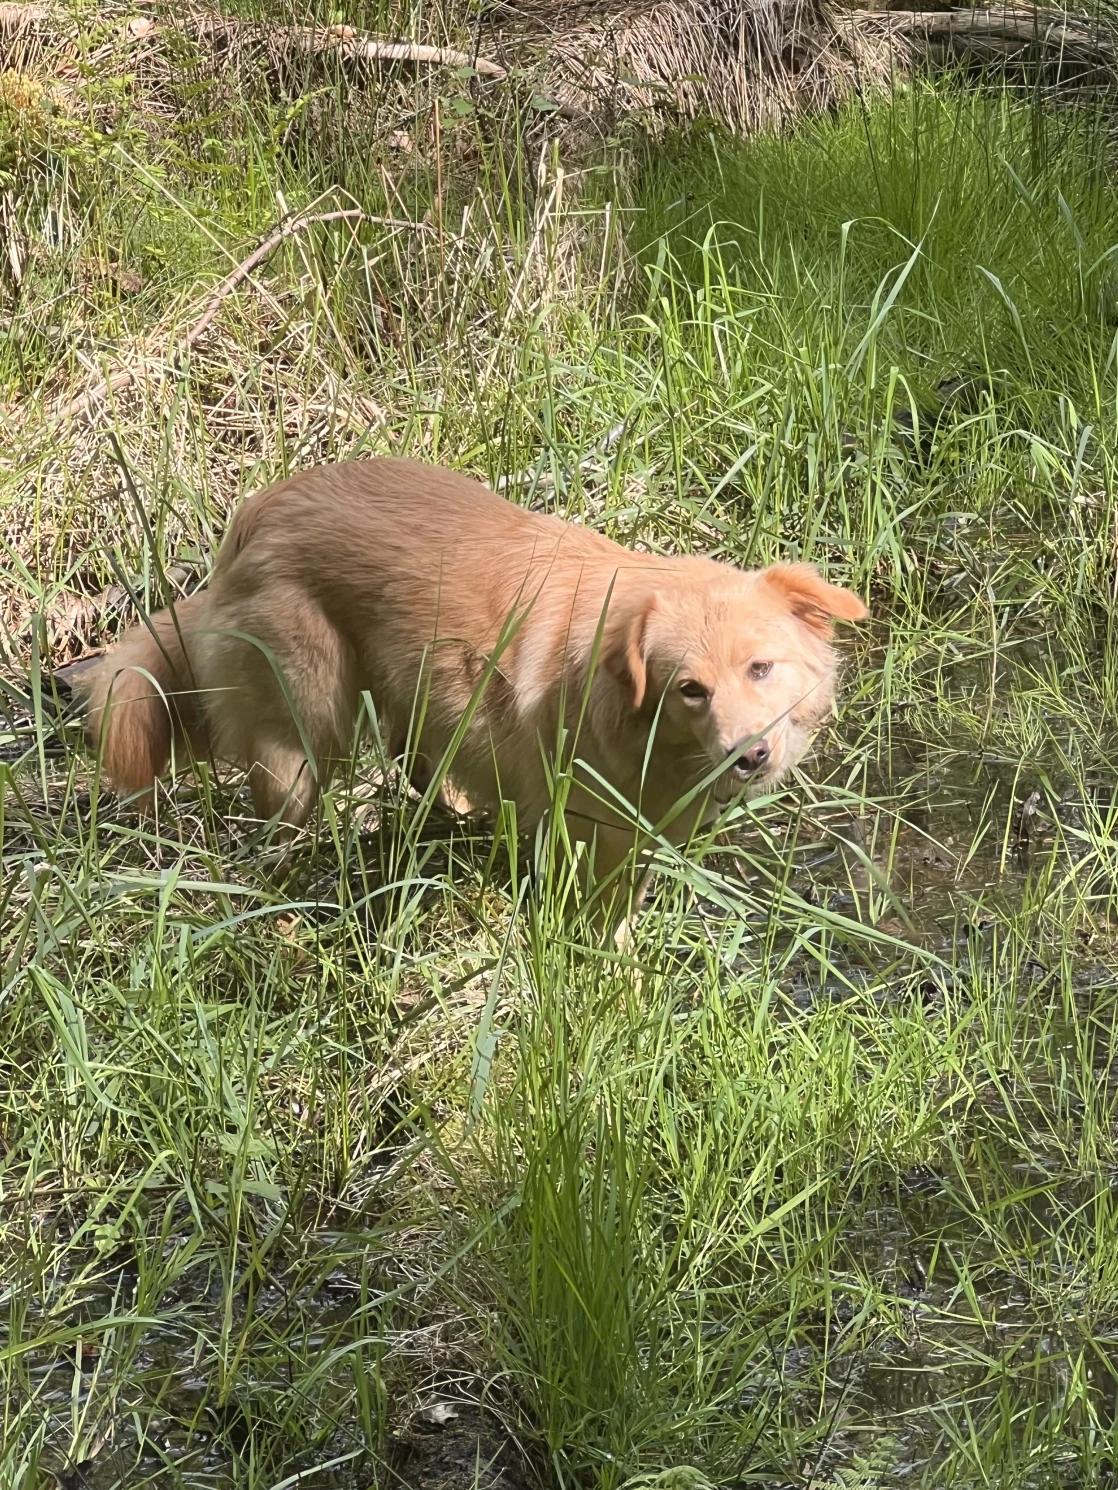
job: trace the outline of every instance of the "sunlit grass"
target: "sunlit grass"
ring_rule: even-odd
[[[1115,977],[1112,919],[1118,861],[1114,774],[1114,375],[1103,312],[1067,298],[1084,262],[1106,258],[1118,212],[1089,130],[1015,105],[920,91],[750,148],[699,138],[664,146],[655,167],[565,174],[562,150],[464,108],[438,180],[427,147],[394,151],[385,121],[326,94],[290,118],[246,78],[216,99],[180,81],[177,122],[236,143],[184,161],[180,136],[153,130],[122,83],[117,142],[72,137],[11,167],[28,243],[64,221],[63,240],[33,253],[13,318],[29,331],[0,349],[0,375],[15,411],[3,449],[5,703],[0,931],[0,1154],[4,1399],[0,1477],[25,1488],[82,1471],[100,1486],[417,1483],[418,1409],[481,1401],[542,1483],[618,1486],[689,1465],[719,1484],[1100,1484],[1115,1453]],[[737,811],[724,836],[664,862],[631,947],[617,955],[572,919],[562,860],[500,827],[449,822],[409,795],[372,746],[326,798],[290,877],[277,883],[236,783],[183,772],[145,824],[98,790],[49,668],[112,632],[99,592],[123,581],[145,605],[160,602],[170,567],[203,575],[239,496],[313,460],[391,451],[447,461],[632,544],[708,552],[744,565],[800,554],[870,598],[875,624],[848,651],[841,716],[788,791]],[[319,225],[278,251],[186,360],[173,357],[215,284],[282,212],[322,196],[400,224]],[[145,374],[88,421],[51,422],[49,407],[141,351]],[[142,290],[82,292],[91,257],[142,269]],[[953,368],[975,373],[974,402],[932,393]],[[676,215],[677,181],[723,197]],[[1086,247],[1068,249],[1058,191]],[[983,267],[1009,287],[1023,336]]]

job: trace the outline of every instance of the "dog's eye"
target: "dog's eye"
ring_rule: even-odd
[[[749,671],[752,678],[757,679],[761,679],[767,676],[771,671],[773,664],[768,661],[755,661],[750,666]]]
[[[679,689],[682,696],[690,702],[700,703],[707,701],[710,695],[708,689],[700,682],[693,680],[687,680],[680,684]]]

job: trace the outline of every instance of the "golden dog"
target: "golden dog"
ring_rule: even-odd
[[[318,467],[252,497],[237,511],[207,588],[131,629],[105,657],[88,686],[89,729],[110,779],[128,792],[147,792],[169,765],[173,743],[246,768],[257,814],[295,829],[307,819],[333,767],[350,756],[363,690],[368,692],[398,754],[408,740],[420,763],[450,760],[449,775],[476,808],[513,800],[522,829],[537,825],[552,802],[551,772],[560,745],[577,764],[565,809],[570,836],[593,844],[594,876],[601,880],[635,857],[634,808],[679,846],[735,792],[774,782],[799,759],[832,703],[837,663],[831,645],[831,618],[859,621],[868,614],[861,600],[798,563],[745,573],[709,559],[636,553],[579,526],[524,510],[464,476],[411,460],[375,459]]]

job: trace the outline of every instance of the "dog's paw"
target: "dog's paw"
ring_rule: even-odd
[[[449,781],[444,780],[439,795],[439,799],[442,805],[447,811],[456,816],[465,818],[473,815],[474,810],[469,798]]]

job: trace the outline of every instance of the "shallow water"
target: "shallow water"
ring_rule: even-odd
[[[881,1345],[835,1368],[830,1399],[837,1427],[819,1472],[865,1450],[858,1426],[872,1429],[888,1447],[867,1483],[905,1485],[937,1461],[949,1439],[945,1424],[980,1418],[1004,1397],[1011,1415],[1036,1419],[1064,1407],[1074,1383],[1085,1401],[1084,1432],[1112,1434],[1118,1408],[1118,1312],[1098,1309],[1081,1258],[1060,1259],[1059,1234],[1077,1214],[1118,1210],[1118,1167],[1085,1174],[1069,1165],[1065,1148],[1038,1128],[1021,1134],[996,1099],[973,1110],[955,1171],[918,1167],[864,1202],[844,1239],[848,1255],[901,1306],[901,1315],[883,1327]],[[869,767],[862,790],[880,808],[823,811],[828,835],[801,834],[791,886],[805,901],[863,920],[877,890],[876,924],[948,960],[956,978],[994,970],[996,910],[1013,915],[1044,870],[1069,871],[1085,821],[1106,821],[1113,812],[1118,786],[1103,770],[1084,785],[948,739],[934,743],[894,730],[888,769]],[[1047,1055],[1076,1060],[1084,1019],[1112,1029],[1118,967],[1105,940],[1079,948],[1066,982],[1077,1016],[1061,1023],[1059,981],[1042,948],[1024,963],[1015,987],[1019,998],[1048,1006]],[[1118,1079],[1111,1040],[1095,1046],[1094,1077],[1115,1111]],[[987,1235],[985,1218],[1012,1211],[1017,1256],[1010,1259]],[[1047,1063],[1029,1083],[1037,1108],[1076,1105],[1052,1087]],[[788,990],[795,1004],[806,1010],[825,992],[813,972]],[[1087,1483],[1047,1467],[1012,1483]],[[1115,886],[1104,869],[1097,893],[1108,900]],[[952,1252],[966,1261],[966,1281],[949,1265]],[[849,998],[850,983],[834,979],[833,998]],[[762,834],[745,837],[751,854],[765,841]],[[898,905],[882,904],[885,884]]]

